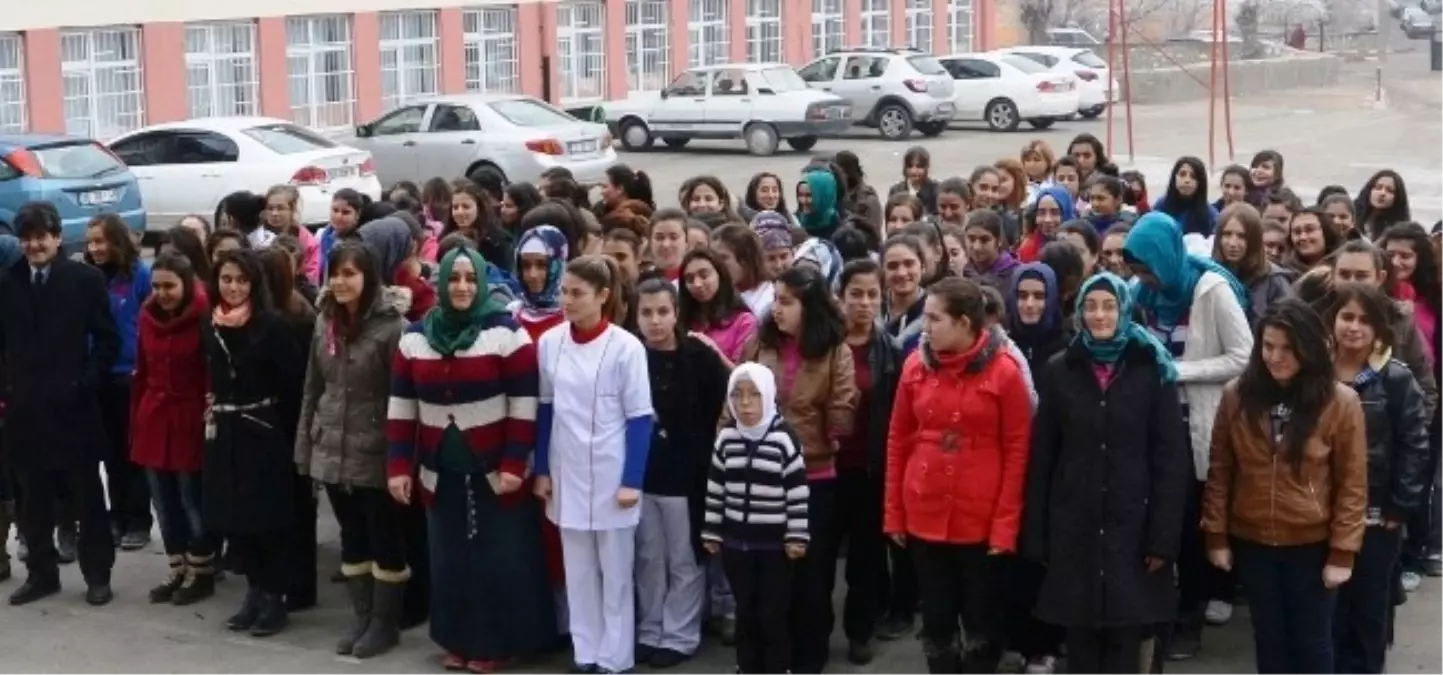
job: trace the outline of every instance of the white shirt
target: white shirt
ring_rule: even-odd
[[[751,289],[740,292],[740,296],[754,315],[760,320],[766,317],[774,301],[775,295],[775,287],[773,283],[765,282]]]
[[[574,342],[569,322],[552,327],[538,340],[538,358],[540,369],[540,403],[552,403],[553,415],[549,454],[553,496],[547,505],[547,517],[560,528],[590,531],[635,527],[639,523],[640,508],[621,509],[616,500],[626,459],[626,420],[653,414],[645,347],[635,336],[611,324],[599,336],[584,344]]]

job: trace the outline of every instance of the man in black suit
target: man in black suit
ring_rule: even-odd
[[[79,564],[88,587],[86,601],[97,606],[111,601],[110,578],[115,556],[98,464],[106,447],[97,391],[122,346],[110,309],[104,278],[99,270],[61,256],[61,220],[57,209],[49,202],[32,202],[21,207],[13,221],[26,259],[5,271],[0,285],[0,355],[5,361],[6,455],[20,488],[19,521],[29,547],[26,582],[8,598],[11,605],[24,605],[60,591],[57,554],[52,537],[57,524],[58,496],[64,493],[79,516]]]

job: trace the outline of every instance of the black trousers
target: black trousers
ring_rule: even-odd
[[[1010,555],[1006,559],[998,561],[1005,570],[1005,619],[1004,640],[1009,650],[1018,652],[1029,659],[1050,655],[1057,656],[1064,637],[1064,629],[1041,621],[1033,616],[1041,586],[1045,578],[1046,568],[1038,562]]]
[[[1066,629],[1066,643],[1068,648],[1067,667],[1069,673],[1135,674],[1140,672],[1141,645],[1143,640],[1151,631],[1150,626],[1131,626],[1097,628],[1087,627],[1075,627]]]
[[[795,562],[789,614],[792,634],[791,673],[820,673],[826,667],[830,651],[830,638],[835,620],[832,601],[838,556],[837,479],[809,480],[808,522],[810,539],[805,557]]]
[[[286,596],[291,590],[293,569],[295,565],[291,549],[291,532],[277,531],[271,533],[242,535],[232,534],[228,538],[231,549],[238,558],[250,587],[256,588],[265,593]]]
[[[882,485],[880,477],[870,476],[864,471],[839,471],[837,482],[837,517],[841,537],[846,540],[847,552],[844,573],[847,589],[843,607],[843,631],[850,642],[864,642],[872,638],[882,608],[886,575],[886,538],[882,533]]]
[[[1177,565],[1179,600],[1179,618],[1184,621],[1196,618],[1208,599],[1208,587],[1211,576],[1203,534],[1200,527],[1202,497],[1205,483],[1194,481],[1189,484],[1181,533],[1181,545]]]
[[[992,560],[986,544],[956,544],[929,542],[910,536],[906,544],[915,564],[921,600],[922,627],[921,632],[925,650],[929,653],[948,649],[957,644],[959,627],[966,631],[969,645],[978,647],[968,651],[996,653],[999,646],[1000,613],[998,567],[999,560]]]
[[[20,529],[30,550],[26,562],[29,574],[36,579],[58,582],[58,559],[53,536],[59,515],[76,509],[79,519],[77,554],[81,570],[88,585],[108,584],[115,559],[114,541],[110,531],[104,493],[97,465],[88,462],[71,469],[56,471],[22,470],[16,474],[22,499],[19,511]],[[70,496],[68,505],[57,498],[62,494]]]
[[[144,469],[130,461],[131,376],[113,375],[99,387],[98,395],[103,425],[108,445],[104,461],[110,506],[109,515],[110,525],[122,532],[149,532],[153,524],[148,482]]]
[[[1394,573],[1401,546],[1402,529],[1390,531],[1378,526],[1366,527],[1363,545],[1355,559],[1351,579],[1338,590],[1333,626],[1335,673],[1383,673],[1388,643],[1388,629],[1393,602]]]
[[[314,606],[317,598],[317,499],[314,481],[307,477],[296,475],[293,481],[295,516],[293,523],[289,524],[288,543],[290,550],[285,557],[287,564],[284,574],[286,579],[284,591],[289,606],[298,609]]]
[[[378,488],[366,488],[327,484],[325,490],[340,526],[342,562],[349,565],[373,562],[376,567],[389,572],[403,572],[407,567],[404,507],[392,499],[388,491]]]
[[[891,619],[905,619],[910,621],[918,611],[918,585],[915,567],[911,554],[904,548],[887,538],[885,544],[888,567],[880,582],[887,617]]]
[[[761,550],[745,551],[723,548],[722,563],[736,603],[735,645],[738,669],[742,673],[786,673],[792,664],[792,643],[787,599],[793,595],[793,564],[781,550]]]
[[[1333,622],[1337,592],[1323,586],[1322,573],[1329,551],[1326,543],[1292,546],[1267,546],[1231,538],[1234,567],[1238,572],[1241,589],[1248,602],[1255,646],[1256,669],[1259,674],[1288,673],[1328,673],[1336,666],[1333,646]]]
[[[1425,490],[1423,503],[1407,521],[1406,538],[1403,548],[1403,560],[1406,567],[1416,572],[1428,555],[1443,553],[1443,506],[1443,463],[1440,459],[1443,449],[1443,425],[1440,421],[1443,411],[1438,411],[1429,428],[1430,440],[1429,475],[1433,476],[1429,488]]]
[[[419,499],[413,499],[409,506],[403,506],[403,513],[405,532],[406,558],[411,570],[411,577],[406,587],[403,603],[403,626],[414,626],[425,622],[429,617],[430,595],[430,573],[429,538],[425,507],[421,504]]]

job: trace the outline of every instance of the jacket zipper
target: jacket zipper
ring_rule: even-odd
[[[1277,485],[1276,477],[1277,459],[1277,453],[1275,448],[1271,460],[1270,491],[1270,516],[1269,521],[1271,540],[1271,545],[1275,546],[1278,545],[1276,534],[1276,507]]]
[[[1314,487],[1313,483],[1310,478],[1308,481],[1308,488],[1317,514],[1321,519],[1324,515]]]

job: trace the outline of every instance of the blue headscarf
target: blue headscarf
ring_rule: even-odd
[[[1213,260],[1188,253],[1185,246],[1181,229],[1172,217],[1164,213],[1154,211],[1143,216],[1133,225],[1124,243],[1123,254],[1126,261],[1144,264],[1160,282],[1160,287],[1154,288],[1134,280],[1135,304],[1152,315],[1163,325],[1176,326],[1190,311],[1197,283],[1204,273],[1211,272],[1220,275],[1228,282],[1242,308],[1246,310],[1249,303],[1248,290],[1230,272]]]
[[[1034,339],[1041,338],[1057,330],[1061,320],[1061,312],[1058,295],[1058,285],[1054,271],[1048,265],[1041,263],[1028,263],[1019,267],[1012,277],[1012,281],[1005,300],[1009,325],[1008,333],[1023,342],[1029,342]],[[1038,324],[1022,324],[1018,307],[1018,294],[1020,282],[1027,279],[1038,279],[1044,284],[1046,305]]]
[[[559,287],[569,255],[569,247],[566,237],[559,228],[551,225],[540,225],[523,232],[515,249],[515,267],[518,273],[518,285],[523,302],[519,312],[523,317],[536,321],[560,314]],[[519,277],[523,268],[522,256],[528,253],[544,253],[549,259],[545,284],[540,293],[533,293]]]
[[[1074,200],[1064,186],[1054,184],[1039,190],[1029,209],[1029,219],[1035,212],[1037,204],[1043,196],[1051,196],[1059,206],[1061,213],[1061,223],[1065,224],[1077,217]]]
[[[1079,332],[1073,341],[1079,341],[1096,362],[1114,365],[1121,357],[1128,345],[1135,344],[1149,349],[1157,363],[1163,382],[1176,382],[1178,374],[1173,358],[1168,350],[1148,329],[1133,322],[1134,301],[1128,283],[1110,272],[1103,272],[1094,275],[1084,282],[1078,293],[1076,303],[1076,316],[1084,316],[1085,297],[1094,290],[1106,290],[1117,298],[1119,314],[1116,329],[1110,338],[1103,340],[1094,339],[1083,319],[1079,321]]]

